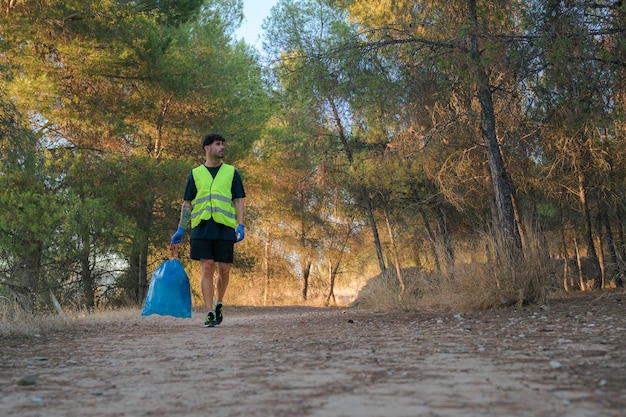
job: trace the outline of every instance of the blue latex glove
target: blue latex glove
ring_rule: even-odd
[[[172,236],[171,241],[172,244],[179,244],[181,241],[185,231],[185,228],[181,227],[179,227],[174,235]]]
[[[243,240],[245,236],[244,230],[244,226],[243,224],[239,224],[236,229],[236,242],[239,242]]]

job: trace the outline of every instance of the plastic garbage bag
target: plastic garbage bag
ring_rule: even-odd
[[[152,275],[141,316],[147,316],[153,314],[173,316],[179,318],[191,318],[191,295],[189,279],[179,259],[176,258],[165,261],[156,269]]]

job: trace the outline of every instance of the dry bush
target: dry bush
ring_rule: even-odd
[[[462,311],[482,310],[502,306],[543,303],[546,297],[546,280],[548,276],[545,262],[539,257],[533,256],[514,261],[504,258],[491,263],[479,264],[466,264],[455,267],[454,278],[448,280],[449,284],[444,286],[440,294],[440,304],[451,309]]]
[[[380,275],[372,278],[361,290],[355,303],[356,304],[362,305],[370,307],[375,307],[387,309],[394,309],[398,308],[399,291],[399,287],[395,285],[394,281],[390,280],[388,276]]]
[[[457,312],[480,310],[503,306],[545,302],[550,282],[550,262],[537,250],[528,250],[524,257],[513,259],[497,249],[489,262],[477,262],[459,263],[444,273],[428,273],[414,269],[402,273],[406,285],[405,292],[401,294],[401,288],[395,275],[388,270],[387,277],[378,276],[370,280],[359,294],[356,303],[368,306],[389,309],[415,309],[435,307]]]
[[[411,268],[403,271],[403,278],[405,285],[405,291],[403,292],[395,271],[389,270],[384,274],[378,275],[370,280],[360,291],[354,304],[356,304],[384,310],[412,310],[420,307],[424,298],[436,292],[437,285],[434,284],[433,275],[420,272],[417,268]]]

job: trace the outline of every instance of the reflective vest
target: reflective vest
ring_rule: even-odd
[[[231,189],[234,177],[235,169],[232,165],[222,164],[214,179],[209,171],[203,164],[191,170],[197,190],[197,194],[195,198],[192,202],[191,225],[194,228],[199,225],[202,220],[208,220],[212,218],[216,222],[230,227],[236,229],[236,212]]]

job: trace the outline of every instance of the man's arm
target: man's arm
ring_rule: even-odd
[[[245,215],[244,200],[243,198],[237,198],[233,200],[235,207],[236,210],[237,224],[244,224]]]
[[[179,224],[176,233],[172,237],[170,242],[174,245],[178,245],[181,241],[185,231],[185,228],[190,219],[191,215],[192,208],[191,201],[185,200],[182,205],[181,210],[181,214]]]
[[[181,214],[179,223],[178,228],[185,228],[189,221],[191,216],[192,206],[190,201],[186,200],[184,200],[182,204],[181,210]]]
[[[233,200],[235,205],[237,222],[237,226],[235,230],[236,236],[236,242],[239,242],[244,239],[245,234],[244,227],[244,223],[243,225],[245,215],[244,210],[244,205],[243,198],[237,198]]]

